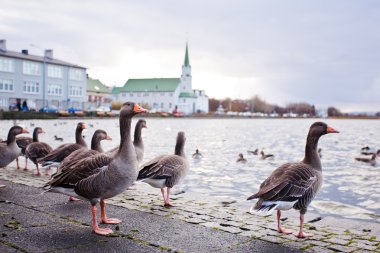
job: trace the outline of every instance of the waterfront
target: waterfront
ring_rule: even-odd
[[[143,129],[143,137],[145,144],[145,162],[156,155],[172,153],[174,149],[175,138],[178,131],[184,131],[188,139],[185,148],[191,167],[191,171],[179,190],[183,189],[187,195],[193,195],[211,197],[218,200],[238,201],[233,205],[248,209],[250,203],[244,199],[256,191],[261,183],[273,170],[283,163],[302,160],[307,131],[313,119],[174,119],[147,118],[148,129]],[[379,165],[373,167],[363,163],[355,162],[354,157],[359,155],[360,148],[367,145],[376,148],[380,148],[379,138],[376,138],[376,132],[380,126],[380,121],[360,120],[325,120],[329,124],[342,133],[322,137],[319,144],[322,149],[322,162],[324,177],[323,188],[312,203],[310,210],[323,214],[341,216],[349,218],[373,220],[378,222],[380,218],[380,187],[378,183],[380,176]],[[32,131],[31,122],[36,126],[41,126],[46,132],[40,139],[51,144],[55,147],[62,143],[54,140],[54,134],[64,138],[64,142],[74,142],[74,129],[78,120],[58,119],[60,120],[43,120],[19,121]],[[113,138],[113,142],[103,141],[102,146],[107,150],[117,145],[119,141],[118,119],[84,119],[90,128],[84,134],[89,145],[93,131],[97,129],[105,129]],[[253,150],[257,148],[262,149],[267,153],[272,153],[276,156],[273,161],[262,160],[257,156],[247,154],[247,150]],[[1,121],[1,138],[5,138],[12,121]],[[249,161],[245,164],[236,164],[237,154],[242,152]],[[195,160],[190,157],[197,147],[204,156],[199,160]]]

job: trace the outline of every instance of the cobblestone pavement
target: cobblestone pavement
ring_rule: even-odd
[[[246,210],[239,207],[239,203],[232,201],[219,202],[212,199],[196,199],[180,192],[171,196],[172,203],[176,206],[169,209],[162,206],[163,202],[160,191],[152,188],[143,183],[137,183],[134,190],[127,191],[107,201],[107,203],[117,206],[161,216],[171,219],[184,221],[191,224],[195,224],[210,228],[215,231],[224,231],[228,233],[262,241],[274,243],[285,247],[308,252],[380,252],[380,227],[378,223],[328,217],[322,217],[321,221],[313,222],[311,220],[319,220],[316,214],[307,212],[306,217],[305,230],[314,234],[310,239],[299,239],[292,235],[279,234],[275,229],[275,216],[259,216],[250,214]],[[47,176],[38,177],[33,175],[34,171],[19,171],[12,167],[1,170],[0,178],[14,183],[41,188],[48,180]],[[283,212],[283,226],[297,231],[299,223],[297,211]]]

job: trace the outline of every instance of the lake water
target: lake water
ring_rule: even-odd
[[[181,187],[189,194],[211,197],[217,200],[237,201],[237,205],[248,209],[251,204],[246,198],[257,191],[261,182],[276,168],[286,162],[300,161],[303,157],[307,132],[314,119],[188,119],[146,118],[148,128],[143,130],[143,137],[145,145],[145,162],[157,155],[173,153],[177,131],[184,131],[187,138],[185,150],[191,166],[191,170]],[[324,121],[341,132],[340,133],[325,135],[320,139],[319,146],[322,150],[322,161],[324,181],[321,190],[311,205],[310,210],[321,213],[357,219],[365,219],[380,222],[380,165],[373,166],[355,161],[355,157],[360,155],[361,147],[368,146],[378,149],[380,145],[380,121],[372,120],[329,120]],[[32,122],[37,126],[41,126],[47,133],[39,137],[41,141],[49,142],[54,148],[62,143],[54,140],[54,134],[64,138],[64,142],[74,142],[74,133],[76,124],[80,120],[59,119],[61,120],[43,120],[19,121],[33,132]],[[105,151],[119,144],[118,118],[100,120],[90,119],[82,120],[90,126],[84,133],[89,146],[93,132],[97,129],[104,129],[113,137],[113,141],[102,141]],[[248,154],[246,150],[253,150],[257,148],[276,155],[274,160],[261,160],[259,156]],[[14,122],[2,120],[0,126],[0,138],[5,138],[9,128]],[[237,164],[236,160],[240,152],[249,160],[246,164]],[[192,159],[192,155],[197,147],[204,157],[199,160]],[[137,120],[133,120],[133,127]]]

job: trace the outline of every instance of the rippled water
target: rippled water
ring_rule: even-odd
[[[249,196],[257,191],[260,184],[275,168],[286,162],[300,161],[303,157],[305,141],[309,126],[316,120],[306,119],[181,119],[147,118],[148,129],[143,129],[143,137],[145,144],[145,162],[156,155],[173,153],[177,131],[185,131],[187,138],[185,149],[191,166],[191,170],[182,186],[188,194],[195,193],[223,200],[237,200],[237,204],[247,208],[251,203],[244,200]],[[361,147],[368,146],[380,149],[380,140],[379,135],[380,121],[370,120],[325,120],[329,124],[342,133],[323,136],[320,140],[319,145],[322,149],[322,161],[324,181],[323,186],[310,208],[317,212],[352,218],[380,221],[380,160],[375,167],[355,161],[354,157],[359,155]],[[31,122],[45,129],[46,134],[41,137],[41,141],[49,142],[54,148],[62,143],[53,140],[54,134],[63,137],[66,142],[74,142],[74,129],[78,120],[44,120],[20,121],[32,131]],[[94,131],[99,128],[107,131],[113,138],[113,142],[103,141],[102,144],[105,150],[117,145],[119,141],[118,119],[103,119],[101,120],[83,120],[91,126],[84,134],[89,144]],[[253,150],[258,148],[275,155],[275,159],[270,161],[260,160],[258,156],[248,154],[246,150]],[[0,137],[4,139],[13,121],[1,121],[0,130]],[[236,164],[238,153],[243,153],[248,160],[246,164]],[[199,160],[192,159],[192,155],[197,147],[204,156]]]

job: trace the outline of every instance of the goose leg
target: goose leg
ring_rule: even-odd
[[[78,201],[81,200],[72,196],[70,196],[69,199],[69,201]]]
[[[49,176],[49,173],[50,167],[46,169],[45,170],[45,176]]]
[[[170,198],[170,189],[171,188],[167,187],[167,192],[166,199],[164,199],[165,203],[164,207],[165,206],[166,207],[172,207],[173,205],[169,202]]]
[[[0,188],[3,188],[7,186],[5,185],[0,184]]]
[[[17,170],[21,169],[19,167],[19,160],[17,156],[16,160],[17,166]]]
[[[36,163],[37,174],[35,175],[40,176],[41,176],[41,172],[40,174],[38,163]]]
[[[313,234],[311,233],[304,233],[303,231],[304,215],[305,214],[300,214],[300,228],[298,234],[296,233],[293,234],[299,238],[305,238],[313,236]]]
[[[121,223],[122,220],[115,218],[107,218],[105,210],[105,204],[104,200],[102,200],[100,201],[101,211],[101,219],[102,223],[109,224],[116,224]]]
[[[277,210],[277,230],[279,233],[290,234],[294,232],[293,230],[285,229],[285,228],[281,226],[281,219],[280,221],[281,215],[281,211],[279,210]]]
[[[164,202],[164,206],[166,204],[166,200],[165,195],[164,188],[161,188],[161,191]]]
[[[29,158],[25,157],[25,166],[24,171],[27,171],[28,170],[27,165],[28,159]]]
[[[107,228],[100,228],[96,220],[97,209],[95,205],[92,205],[92,228],[95,233],[101,235],[106,235],[112,233],[114,232],[111,229]]]

